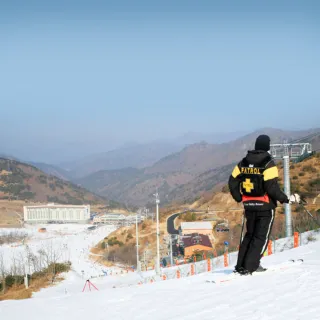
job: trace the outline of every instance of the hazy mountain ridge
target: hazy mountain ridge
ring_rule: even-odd
[[[172,153],[168,152],[177,146],[173,144],[167,145],[163,141],[161,149],[157,143],[149,144],[129,144],[119,150],[100,154],[96,159],[97,167],[92,160],[91,156],[78,161],[75,168],[71,168],[69,171],[50,164],[32,162],[31,164],[51,175],[80,184],[84,187],[101,196],[131,205],[144,205],[152,200],[153,194],[157,188],[164,198],[163,202],[184,202],[197,197],[202,193],[210,191],[216,186],[225,182],[231,169],[230,165],[240,160],[248,150],[253,148],[256,137],[262,133],[270,135],[272,143],[295,140],[320,130],[314,129],[299,131],[287,131],[270,128],[264,128],[251,133],[229,142],[218,144],[211,144],[204,141],[187,145]],[[312,138],[313,147],[320,149],[320,136],[316,136]],[[97,170],[100,167],[119,166],[120,168],[112,170]],[[81,171],[84,167],[92,173],[82,177],[83,172]],[[156,160],[154,164],[143,168],[137,167]],[[134,163],[136,167],[132,166],[122,168],[127,163]],[[156,158],[162,153],[166,154],[160,160]],[[104,162],[106,155],[109,162]],[[74,175],[80,175],[80,178],[75,178]]]
[[[118,201],[131,203],[137,205],[143,205],[149,202],[156,188],[160,191],[165,201],[188,201],[192,198],[194,198],[203,192],[212,190],[219,183],[225,183],[232,169],[233,164],[243,158],[248,150],[253,148],[256,137],[260,134],[267,134],[272,138],[272,143],[283,142],[283,140],[291,141],[298,138],[308,135],[316,131],[316,129],[297,131],[286,131],[278,129],[268,128],[264,128],[230,142],[221,144],[211,144],[203,142],[187,146],[180,151],[169,155],[155,163],[153,166],[134,171],[134,176],[126,175],[125,171],[119,169],[117,172],[118,177],[121,176],[121,180],[113,180],[110,178],[114,173],[112,171],[96,173],[78,180],[81,184],[98,193],[114,199]],[[95,187],[95,180],[99,181],[100,185]]]
[[[117,170],[130,167],[138,168],[142,168],[150,166],[155,162],[164,157],[180,149],[180,146],[173,143],[157,142],[152,143],[142,144],[134,144],[110,151],[89,156],[74,162],[65,163],[58,165],[68,172],[69,175],[76,179],[81,178],[87,175],[103,170]]]
[[[67,181],[71,180],[70,174],[65,170],[56,166],[50,164],[34,162],[29,162],[27,163],[35,167],[36,167],[47,174],[50,175],[57,177],[63,180]]]

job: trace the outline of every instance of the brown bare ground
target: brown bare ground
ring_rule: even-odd
[[[8,291],[4,294],[0,294],[0,301],[7,300],[18,300],[31,298],[33,292],[37,292],[44,288],[48,288],[51,284],[51,282],[47,277],[43,277],[38,279],[32,280],[28,289],[26,289],[24,285],[14,286],[13,287],[8,289]],[[58,278],[57,276],[55,283],[64,280],[64,278],[60,276]]]
[[[21,227],[21,225],[19,221],[19,214],[22,218],[23,216],[23,206],[26,205],[25,201],[13,200],[15,201],[4,200],[0,200],[0,228],[7,227]]]

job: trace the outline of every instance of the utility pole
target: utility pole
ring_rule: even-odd
[[[147,259],[146,258],[147,250],[145,250],[144,253],[144,263],[145,271],[147,271]]]
[[[290,185],[290,161],[287,149],[286,152],[287,154],[283,156],[283,160],[284,180],[284,191],[288,198],[290,198],[291,194]],[[287,237],[291,237],[293,233],[292,230],[292,221],[291,208],[291,204],[287,203],[285,205],[286,229],[286,233]]]
[[[139,249],[138,232],[138,214],[136,214],[136,255],[137,267],[137,271],[140,272],[141,270],[139,259]]]
[[[170,239],[169,237],[170,245],[170,263],[172,267],[173,265],[173,257],[172,242],[172,237],[170,233]]]
[[[290,183],[290,158],[297,159],[301,157],[312,153],[312,145],[309,143],[287,143],[285,142],[281,144],[271,144],[271,155],[276,159],[282,159],[283,161],[284,186],[284,191],[288,198],[289,198],[291,194]],[[293,233],[292,226],[291,204],[285,204],[285,211],[286,233],[286,237],[291,237]]]
[[[154,195],[156,199],[156,214],[157,232],[156,230],[157,236],[157,250],[156,267],[156,274],[159,275],[160,275],[160,238],[159,221],[159,205],[160,201],[159,197],[158,192],[155,194]]]

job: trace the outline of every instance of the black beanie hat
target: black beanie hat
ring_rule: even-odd
[[[255,146],[255,150],[259,150],[268,151],[270,150],[270,137],[266,135],[261,135],[256,139]]]

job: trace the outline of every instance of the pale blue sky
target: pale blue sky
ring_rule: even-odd
[[[319,5],[315,2],[269,2],[262,7],[244,2],[229,2],[229,7],[214,1],[162,1],[157,4],[146,1],[116,2],[98,1],[27,1],[10,1],[7,5],[0,3],[0,114],[2,119],[0,129],[0,151],[28,159],[55,162],[110,149],[127,141],[145,141],[162,138],[170,139],[189,131],[202,132],[226,132],[271,127],[300,129],[320,126],[320,52]]]

